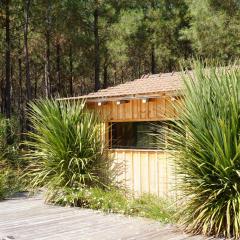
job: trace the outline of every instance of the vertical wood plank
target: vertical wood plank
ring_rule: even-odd
[[[119,183],[121,186],[125,186],[126,184],[125,179],[126,179],[125,175],[126,173],[126,169],[125,152],[123,151],[118,151],[117,154],[117,165],[119,173],[118,179]]]
[[[132,165],[131,163],[132,169],[132,174],[131,172],[132,178],[132,183],[131,181],[132,187],[132,191],[134,194],[135,189],[134,185],[135,187],[135,179],[134,175],[135,177],[134,171],[135,173],[134,168],[134,161],[133,152],[131,152],[131,161]]]
[[[175,110],[173,104],[174,104],[174,100],[173,102],[169,96],[167,99],[166,97],[165,105],[166,103],[165,110],[166,108],[165,112],[165,116],[168,118],[174,118],[175,114]]]
[[[104,141],[103,139],[104,143],[104,146],[107,148],[109,148],[110,144],[110,140],[109,136],[110,126],[108,122],[104,122],[106,123],[103,123],[103,131]]]
[[[166,105],[166,102],[165,97],[163,97],[158,99],[157,100],[156,106],[157,112],[157,117],[160,121],[161,120],[165,118]]]
[[[129,103],[124,104],[125,118],[125,120],[127,120],[131,121],[132,119],[132,101],[127,102]]]
[[[149,177],[148,172],[149,174],[148,163],[148,153],[146,152],[141,152],[140,158],[141,164],[141,193],[148,193],[149,191]]]
[[[166,197],[166,191],[167,177],[166,172],[167,174],[166,170],[167,166],[166,160],[165,153],[159,152],[158,155],[158,159],[159,167],[158,165],[159,177],[158,175],[159,179],[159,196],[162,197]]]
[[[139,116],[138,102],[140,101],[137,100],[133,100],[133,110],[132,108],[133,114],[133,120],[136,119],[140,118],[139,117]]]
[[[105,107],[103,109],[104,113],[103,114],[103,119],[107,121],[109,118],[110,120],[111,114],[112,116],[111,109],[111,103],[108,103],[102,106]]]
[[[151,99],[148,104],[148,109],[149,119],[156,119],[156,99]]]
[[[111,120],[116,120],[117,118],[117,106],[115,102],[113,102],[115,101],[111,102],[112,112]]]
[[[140,109],[140,118],[142,119],[146,119],[147,117],[146,118],[147,112],[147,108],[146,107],[147,103],[143,103],[140,99],[139,101]]]
[[[176,196],[176,177],[175,164],[173,159],[171,155],[170,154],[166,154],[166,156],[168,164],[168,194],[170,196],[173,198],[177,197]]]
[[[134,184],[133,174],[132,174],[134,169],[133,167],[133,163],[132,158],[133,160],[132,152],[128,152],[130,151],[126,152],[125,151],[126,167],[126,184],[127,190],[132,191],[133,189],[133,182]]]
[[[133,158],[134,164],[133,162],[134,170],[134,192],[138,194],[140,193],[141,195],[141,167],[140,156],[140,152],[133,152]]]
[[[121,119],[119,118],[120,114],[120,105],[115,104],[116,108],[116,120],[117,120]]]
[[[150,193],[158,195],[157,174],[158,176],[157,161],[157,156],[155,152],[149,152],[149,191]]]
[[[118,120],[122,120],[126,119],[125,114],[126,107],[126,103],[124,103],[119,105],[118,106],[118,111],[119,109],[118,114]]]

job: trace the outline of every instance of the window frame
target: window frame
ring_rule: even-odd
[[[109,121],[108,124],[108,135],[107,133],[108,139],[108,149],[111,150],[121,150],[144,151],[164,151],[168,150],[167,147],[168,143],[167,142],[167,134],[165,131],[164,141],[163,145],[165,146],[163,148],[147,147],[146,148],[142,147],[133,146],[125,147],[124,146],[114,147],[112,146],[113,144],[112,128],[113,124],[118,123],[147,123],[151,124],[158,123],[164,123],[174,121],[171,119],[164,119],[162,120],[136,120],[124,121],[126,120],[120,121]]]

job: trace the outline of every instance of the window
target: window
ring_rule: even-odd
[[[110,132],[109,140],[110,138],[110,147],[114,149],[121,149],[119,148],[126,149],[162,149],[166,148],[166,122],[151,122],[114,122],[110,124],[110,129],[109,134]],[[157,137],[155,136],[158,132]]]

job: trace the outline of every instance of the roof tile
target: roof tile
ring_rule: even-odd
[[[173,73],[166,73],[150,75],[146,75],[139,79],[133,80],[135,81],[131,81],[112,87],[108,87],[110,88],[100,90],[81,97],[82,98],[96,98],[113,97],[122,96],[147,94],[164,92],[173,91],[177,91],[182,89],[183,83],[181,76],[182,72],[175,72]]]

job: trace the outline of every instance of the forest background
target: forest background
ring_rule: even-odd
[[[8,118],[15,115],[19,119],[22,130],[26,129],[26,107],[29,101],[40,98],[75,96],[84,94],[138,78],[144,74],[166,72],[179,71],[183,65],[187,66],[189,60],[195,57],[227,64],[231,61],[238,59],[240,54],[240,2],[236,0],[184,0],[61,0],[0,0],[0,7],[0,100],[0,113]]]

